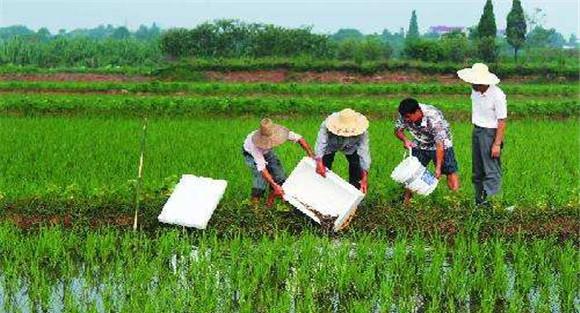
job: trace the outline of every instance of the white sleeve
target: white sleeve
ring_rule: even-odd
[[[507,101],[506,96],[503,92],[503,91],[499,90],[495,100],[495,104],[496,118],[499,119],[506,119],[507,117]]]
[[[357,154],[359,155],[361,168],[364,170],[368,172],[370,167],[371,161],[370,151],[369,144],[369,138],[368,131],[367,131],[362,135],[361,140],[362,141],[357,150]]]
[[[326,127],[326,121],[324,121],[321,125],[318,134],[315,146],[315,156],[318,158],[322,158],[324,155],[327,146],[328,136],[328,131]]]
[[[247,151],[253,158],[256,165],[257,169],[259,172],[263,171],[266,167],[267,163],[262,152],[252,143]]]
[[[292,131],[289,131],[288,136],[288,140],[295,142],[299,142],[298,141],[303,138],[302,137],[301,135],[296,133]]]

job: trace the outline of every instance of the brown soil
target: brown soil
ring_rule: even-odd
[[[370,75],[366,75],[341,71],[334,71],[316,72],[312,71],[302,72],[291,72],[287,70],[261,70],[258,71],[214,72],[216,71],[205,72],[207,79],[211,81],[236,82],[264,82],[277,83],[281,82],[322,83],[382,83],[413,82],[436,82],[444,84],[451,84],[460,82],[455,74],[426,74],[415,72],[382,72]],[[511,83],[534,81],[539,77],[529,76],[523,77],[514,77],[503,79],[504,82],[513,82]]]
[[[0,221],[8,221],[20,228],[25,229],[29,229],[41,226],[62,226],[66,228],[69,228],[76,224],[80,224],[81,222],[73,222],[74,218],[70,214],[62,215],[32,215],[16,214],[10,213],[1,218]],[[104,216],[97,218],[91,218],[82,222],[89,222],[90,226],[95,228],[108,225],[115,226],[129,226],[133,224],[133,217],[129,215],[114,215],[110,216]]]
[[[521,223],[510,225],[504,228],[503,232],[507,234],[516,234],[522,231],[539,236],[548,236],[554,234],[558,234],[559,237],[576,239],[580,238],[580,220],[569,217],[557,217],[549,221],[544,222],[538,221],[522,224]]]
[[[286,82],[288,75],[288,71],[284,70],[274,70],[270,71],[260,70],[258,71],[246,71],[224,72],[220,72],[210,71],[205,73],[207,79],[211,81],[238,82],[272,82],[277,83]]]
[[[140,82],[149,81],[150,78],[143,76],[132,75],[110,74],[77,73],[54,73],[52,74],[8,74],[0,75],[0,81],[5,80],[28,81],[50,81],[59,82],[70,81],[93,82]]]
[[[211,81],[236,82],[292,82],[311,83],[315,82],[322,83],[372,83],[415,82],[422,82],[431,81],[443,83],[457,83],[457,78],[453,75],[428,75],[417,73],[393,72],[384,72],[371,75],[367,75],[338,71],[314,72],[315,71],[299,72],[290,72],[286,70],[272,70],[264,71],[247,71],[225,72],[206,72],[206,77]]]
[[[562,217],[555,217],[551,219],[525,222],[509,222],[504,225],[484,225],[484,230],[483,235],[488,236],[494,234],[500,234],[509,236],[513,236],[519,234],[524,234],[528,236],[549,237],[554,236],[563,240],[567,239],[578,240],[580,237],[580,219],[570,216],[564,216]],[[98,228],[104,226],[129,227],[133,224],[133,216],[128,214],[109,215],[79,220],[70,215],[34,215],[13,213],[9,213],[0,217],[0,221],[7,221],[12,223],[18,227],[24,229],[33,229],[42,226],[63,226],[67,228],[77,225],[88,225],[92,228]],[[425,226],[424,230],[428,232],[434,232],[452,237],[458,233],[461,226],[454,220],[441,220],[437,221],[433,221]],[[320,220],[324,232],[333,234],[333,228],[336,217],[322,215],[318,212],[315,212]],[[360,228],[360,231],[373,231],[381,229],[380,225],[363,225],[359,223],[355,223],[355,228]]]
[[[426,74],[415,72],[382,72],[370,75],[366,75],[341,71],[336,71],[316,72],[312,71],[300,72],[293,72],[286,70],[258,70],[256,71],[236,71],[226,72],[208,71],[204,73],[208,81],[237,82],[241,83],[262,82],[274,83],[291,82],[311,83],[315,82],[324,83],[386,83],[409,82],[436,82],[444,84],[450,84],[459,82],[455,74]],[[75,73],[53,73],[51,74],[8,74],[0,75],[0,80],[33,81],[56,81],[109,82],[143,82],[155,79],[150,77],[135,75],[109,74]],[[516,77],[504,79],[503,82],[523,82],[537,80],[537,77],[529,76],[524,77]]]

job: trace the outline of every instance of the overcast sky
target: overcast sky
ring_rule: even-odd
[[[412,9],[417,10],[419,26],[422,32],[435,25],[462,26],[469,26],[477,24],[486,0],[451,0],[443,1],[421,0],[377,0],[373,1],[309,0],[259,0],[255,1],[239,0],[101,0],[0,0],[0,26],[19,24],[35,29],[45,26],[54,32],[61,28],[67,29],[96,27],[101,24],[125,25],[134,30],[141,24],[150,24],[156,21],[162,28],[179,27],[191,27],[205,21],[223,18],[234,18],[249,22],[271,23],[289,27],[311,25],[316,32],[331,33],[341,28],[356,28],[365,33],[381,32],[386,28],[392,31],[397,31],[402,27],[407,28]],[[536,8],[542,9],[545,14],[544,26],[555,28],[566,36],[579,32],[579,0],[522,0],[525,12],[531,12]],[[511,7],[512,0],[494,0],[494,10],[498,28],[505,28],[506,17]]]

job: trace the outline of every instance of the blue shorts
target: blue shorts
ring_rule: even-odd
[[[456,160],[454,151],[452,146],[444,150],[444,158],[441,170],[442,174],[447,175],[452,174],[458,171],[458,164]],[[412,148],[412,155],[418,158],[418,159],[423,166],[427,167],[431,161],[436,162],[436,150],[425,150],[417,148]]]

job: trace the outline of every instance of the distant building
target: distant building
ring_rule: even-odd
[[[458,26],[451,26],[440,25],[436,26],[431,26],[429,29],[429,33],[431,33],[436,34],[440,36],[451,32],[456,32],[456,31],[464,33],[468,32],[467,31],[466,27]]]

